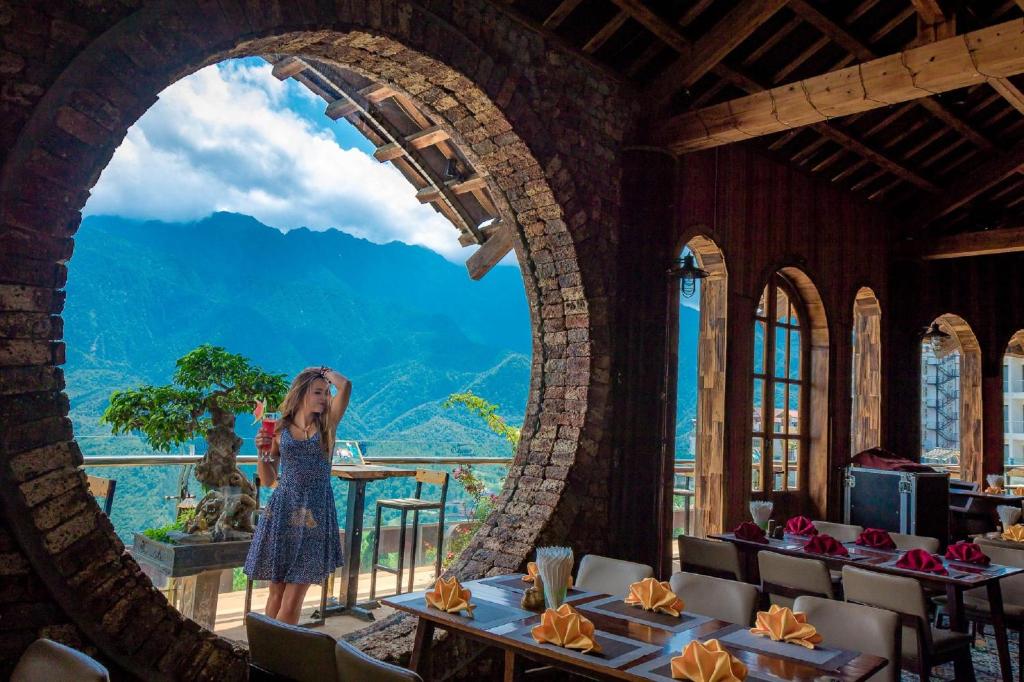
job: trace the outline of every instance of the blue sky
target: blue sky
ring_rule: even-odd
[[[332,121],[323,115],[326,103],[294,80],[279,81],[271,75],[271,66],[260,58],[226,61],[203,69],[169,86],[130,130],[96,185],[84,213],[170,221],[193,221],[218,210],[245,213],[282,230],[306,227],[317,230],[336,228],[378,243],[395,240],[428,248],[455,262],[463,262],[472,252],[459,246],[457,230],[433,209],[416,201],[414,187],[390,164],[381,164],[371,157],[374,146],[346,121]]]

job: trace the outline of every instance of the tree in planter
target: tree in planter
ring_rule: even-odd
[[[217,346],[203,344],[177,360],[172,384],[161,386],[145,386],[113,393],[100,421],[110,425],[113,433],[141,432],[153,449],[167,451],[201,434],[207,441],[207,452],[195,468],[195,476],[207,492],[186,529],[188,533],[211,532],[216,540],[227,538],[230,530],[252,533],[251,512],[256,506],[254,488],[237,466],[237,457],[242,441],[234,431],[236,414],[250,410],[256,400],[264,400],[271,404],[278,404],[286,393],[287,385],[284,375],[268,373],[252,365],[248,359]]]
[[[484,523],[491,512],[498,496],[487,492],[485,483],[481,480],[470,464],[465,464],[454,468],[452,475],[462,486],[472,501],[472,510],[467,513],[468,521],[455,529],[448,543],[448,549],[442,562],[444,567],[450,566],[467,546],[478,528]],[[514,456],[520,439],[521,428],[509,425],[497,412],[500,407],[469,391],[459,393],[452,393],[442,404],[443,408],[450,409],[462,406],[485,421],[489,429],[496,434],[505,438]]]

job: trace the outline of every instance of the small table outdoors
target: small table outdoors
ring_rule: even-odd
[[[374,620],[372,612],[356,605],[361,559],[361,545],[365,504],[365,491],[367,482],[398,477],[415,477],[416,470],[403,469],[374,465],[345,465],[332,465],[332,476],[348,481],[348,490],[344,549],[344,564],[341,569],[341,594],[340,601],[332,595],[328,601],[324,602],[324,610],[320,618],[347,613],[368,621]],[[327,591],[333,593],[333,573],[328,580]]]
[[[438,627],[504,651],[504,681],[513,682],[523,658],[599,679],[645,682],[672,682],[666,673],[671,657],[678,656],[690,641],[716,638],[749,668],[749,680],[814,680],[826,678],[847,682],[863,681],[886,666],[885,658],[827,647],[811,652],[793,644],[792,656],[777,653],[780,643],[748,635],[749,624],[742,626],[686,612],[678,619],[623,605],[622,598],[574,590],[566,600],[596,625],[595,637],[604,652],[588,654],[532,640],[529,631],[540,622],[540,615],[520,609],[522,589],[521,573],[467,582],[464,586],[472,592],[471,602],[476,606],[473,617],[448,613],[426,606],[423,590],[381,600],[388,606],[418,616],[419,620],[410,665],[425,681],[430,682],[430,651],[434,630]],[[818,666],[807,662],[807,657],[816,655],[830,662]]]
[[[851,557],[811,554],[803,551],[802,546],[809,538],[788,535],[782,540],[772,539],[766,544],[736,538],[733,532],[708,536],[712,538],[733,543],[745,555],[748,578],[756,574],[756,554],[760,551],[769,551],[796,557],[822,560],[831,570],[840,570],[844,565],[916,579],[924,585],[945,590],[951,630],[966,633],[967,625],[964,613],[963,592],[969,589],[986,587],[1003,680],[1013,679],[1003,607],[1003,603],[999,581],[1004,578],[1024,572],[1021,568],[996,565],[982,566],[942,559],[950,574],[945,576],[895,567],[892,563],[902,552],[869,548],[850,543],[845,544]]]

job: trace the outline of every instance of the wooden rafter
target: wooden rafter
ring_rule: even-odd
[[[867,45],[843,27],[825,15],[806,0],[790,0],[789,6],[795,12],[842,48],[861,61],[875,60],[879,56]],[[990,141],[942,104],[930,98],[921,98],[918,103],[938,119],[982,148],[990,150],[993,146]]]
[[[920,245],[914,255],[925,260],[935,260],[998,254],[1024,251],[1024,227],[1012,227],[985,231],[963,233],[937,239],[919,240]]]
[[[542,23],[543,27],[552,30],[556,29],[572,11],[581,4],[582,0],[562,0],[559,4],[548,16]]]
[[[620,11],[610,20],[592,37],[581,48],[584,53],[591,54],[598,50],[616,33],[629,18],[628,14],[622,11]]]
[[[649,91],[657,94],[663,100],[679,89],[691,87],[722,60],[729,53],[786,4],[787,0],[746,0],[738,4],[709,31],[682,53],[678,61],[653,83]]]
[[[911,4],[922,20],[927,24],[931,25],[943,22],[946,18],[943,9],[937,0],[911,0]]]
[[[991,78],[988,82],[991,87],[1007,102],[1020,113],[1024,114],[1024,93],[1012,82],[1007,78]]]
[[[467,269],[471,278],[475,280],[479,279],[491,269],[506,255],[513,249],[513,231],[508,225],[499,225],[479,249],[470,256],[466,263]]]
[[[944,200],[937,203],[933,200],[928,202],[927,206],[917,214],[912,222],[915,226],[924,227],[964,206],[1014,173],[1024,168],[1024,141],[1020,141],[1007,152],[993,157],[976,167],[965,177],[954,186],[943,192]]]
[[[1024,20],[1018,19],[878,59],[674,117],[655,129],[653,141],[680,153],[726,144],[825,120],[915,99],[984,82],[991,77],[1008,77],[1024,71]]]

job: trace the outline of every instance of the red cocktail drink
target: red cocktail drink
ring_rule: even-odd
[[[272,439],[275,435],[276,419],[263,418],[259,433],[267,436]],[[266,447],[265,451],[270,451],[272,446],[272,443]]]

